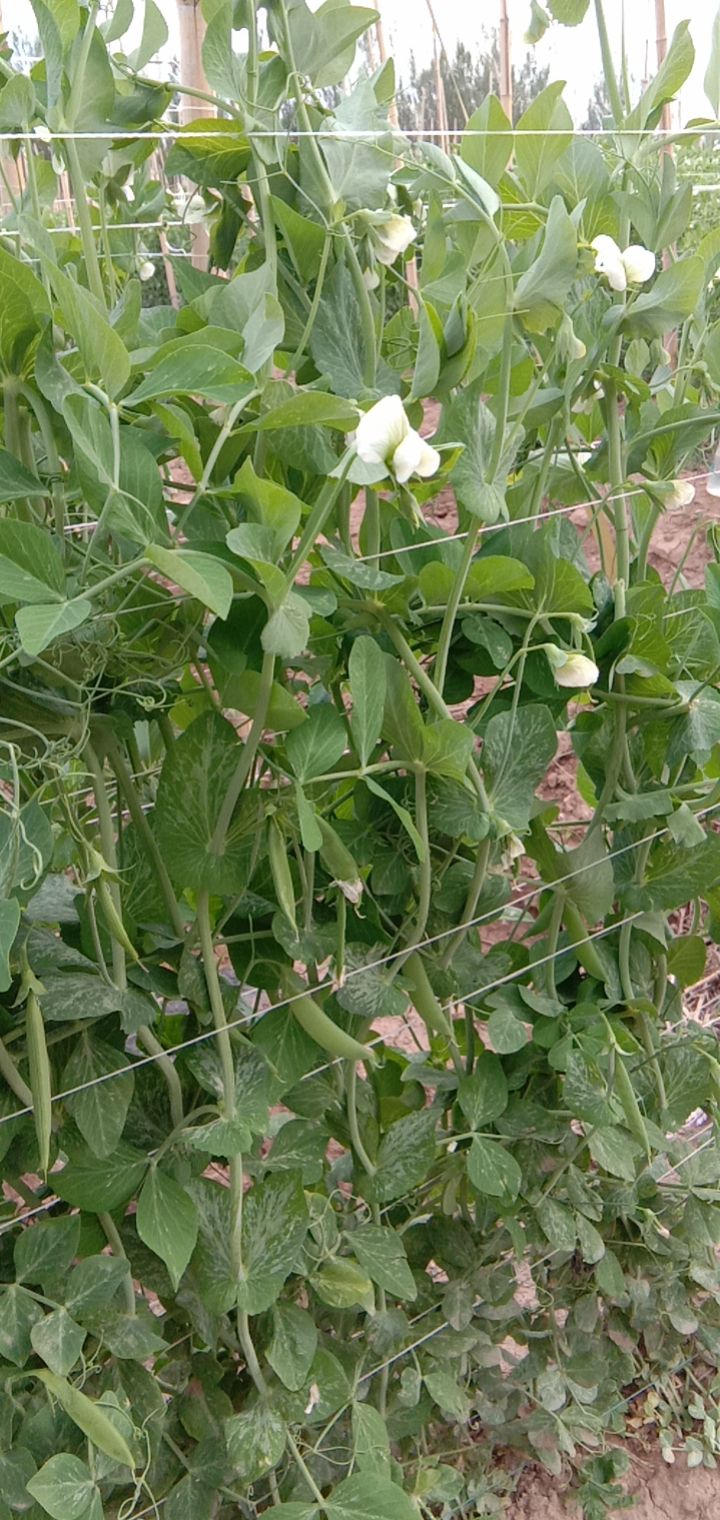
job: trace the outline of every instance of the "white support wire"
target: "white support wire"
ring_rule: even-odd
[[[270,139],[302,140],[306,138],[373,142],[404,138],[414,141],[445,139],[448,134],[441,129],[402,129],[389,126],[379,129],[321,128],[310,130],[279,127],[275,129],[254,129],[247,135],[238,117],[221,117],[207,113],[222,126],[216,131],[191,128],[172,123],[153,129],[87,132],[70,130],[54,132],[46,128],[0,133],[0,142],[32,142],[41,145],[65,141],[89,142],[96,141],[162,141],[169,137],[179,137],[181,141],[201,139],[217,142],[222,138],[224,128],[230,137],[237,135],[239,140]],[[640,138],[657,143],[660,147],[685,138],[696,139],[720,134],[720,122],[673,130],[613,127],[605,128],[492,129],[464,128],[456,134],[461,140],[492,137],[526,140],[532,138]]]

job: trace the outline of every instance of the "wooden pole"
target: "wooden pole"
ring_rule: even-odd
[[[656,34],[656,51],[658,68],[660,68],[665,59],[667,52],[667,30],[665,4],[665,0],[655,0]],[[671,106],[668,101],[663,108],[660,126],[663,131],[671,131]]]
[[[177,6],[181,81],[194,89],[208,90],[202,62],[202,45],[206,27],[199,0],[177,0]],[[209,234],[203,225],[192,225],[190,229],[192,264],[197,268],[207,269],[209,249]],[[181,125],[210,114],[208,105],[195,97],[181,93],[179,105],[179,119]]]
[[[500,98],[502,107],[508,119],[512,124],[513,114],[512,68],[511,55],[511,41],[509,17],[507,0],[500,0],[499,46],[500,66]]]

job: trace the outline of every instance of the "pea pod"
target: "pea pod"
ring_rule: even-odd
[[[115,1427],[99,1403],[92,1400],[62,1377],[44,1368],[36,1374],[52,1394],[72,1421],[95,1446],[116,1462],[133,1469],[135,1464],[131,1450],[124,1438]]]
[[[318,821],[322,837],[322,842],[319,853],[324,864],[346,898],[353,903],[359,902],[363,891],[363,885],[356,861],[332,825],[320,816]]]
[[[314,1000],[310,994],[294,996],[290,1006],[292,1014],[308,1035],[330,1055],[355,1061],[374,1062],[375,1057],[371,1048],[359,1042],[334,1022]],[[292,995],[294,989],[288,985],[288,994]]]
[[[415,950],[409,957],[403,968],[404,978],[415,1008],[429,1031],[447,1039],[452,1039],[453,1033],[449,1018],[433,991],[421,956]]]
[[[52,1124],[52,1104],[51,1071],[46,1041],[44,1021],[40,1004],[35,992],[31,989],[28,994],[25,1011],[27,1050],[34,1122],[41,1170],[46,1175],[49,1165]]]
[[[98,901],[101,907],[106,926],[111,937],[134,961],[139,961],[139,956],[129,937],[112,895],[108,881],[101,875],[93,882]]]
[[[652,1150],[645,1121],[631,1080],[622,1058],[622,1053],[608,1020],[602,1015],[611,1041],[611,1047],[616,1053],[614,1068],[614,1086],[621,1104],[628,1130],[642,1147],[648,1162],[652,1161]]]
[[[574,950],[581,965],[592,977],[604,983],[608,974],[588,933],[588,929],[576,907],[566,899],[563,908],[563,918],[568,934],[571,946]]]
[[[270,818],[268,826],[268,856],[277,902],[297,937],[297,924],[295,908],[295,891],[288,859],[285,841],[275,818]]]

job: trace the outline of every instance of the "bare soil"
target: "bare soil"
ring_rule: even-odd
[[[720,1472],[697,1468],[689,1470],[682,1456],[670,1467],[655,1453],[651,1458],[638,1456],[633,1462],[625,1490],[634,1501],[632,1509],[612,1509],[610,1515],[623,1515],[629,1520],[717,1520],[720,1515]],[[521,1479],[516,1493],[506,1513],[506,1520],[581,1520],[581,1512],[570,1491],[559,1481],[536,1469],[530,1469]]]

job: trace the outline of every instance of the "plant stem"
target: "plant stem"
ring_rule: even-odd
[[[444,614],[438,641],[438,647],[433,669],[433,678],[438,691],[442,694],[446,677],[448,660],[455,622],[481,530],[481,525],[478,521],[469,532],[464,544],[462,558],[456,574]]]
[[[622,122],[624,113],[616,73],[613,62],[603,5],[603,0],[595,0],[595,10],[605,81],[615,126],[619,126]]]
[[[275,657],[266,653],[263,658],[255,715],[237,767],[227,789],[218,817],[211,843],[211,850],[219,855],[223,852],[227,833],[237,801],[250,773],[265,727],[272,686]]]
[[[130,1264],[120,1236],[111,1214],[104,1212],[98,1215],[98,1220],[111,1247],[112,1256],[128,1261],[128,1272],[123,1282],[123,1291],[128,1315],[134,1316],[136,1312],[135,1292],[130,1271]]]
[[[76,210],[83,248],[83,253],[87,271],[89,289],[100,303],[104,314],[107,314],[107,306],[88,200],[86,194],[84,177],[75,140],[69,137],[63,140],[70,181],[76,204]]]
[[[224,1115],[231,1122],[236,1116],[236,1098],[235,1071],[232,1046],[218,973],[209,914],[209,893],[204,889],[197,899],[197,921],[199,940],[205,978],[216,1032],[222,1072]],[[239,1281],[243,1275],[242,1252],[242,1223],[243,1173],[242,1156],[236,1155],[229,1159],[231,1214],[230,1235],[232,1268]]]
[[[375,1175],[377,1168],[370,1158],[365,1147],[360,1133],[357,1108],[357,1061],[348,1061],[345,1066],[346,1074],[346,1109],[352,1145],[358,1159],[365,1173],[371,1178]]]
[[[362,547],[365,558],[372,564],[376,561],[380,547],[380,522],[378,494],[373,488],[365,487],[365,508],[362,523]]]
[[[174,931],[180,942],[185,938],[185,926],[163,857],[149,824],[119,742],[113,733],[104,738],[109,759],[127,803],[131,818],[160,884]]]
[[[20,1073],[4,1042],[0,1038],[0,1074],[8,1086],[12,1090],[23,1106],[32,1109],[34,1105],[34,1101],[32,1091]]]

